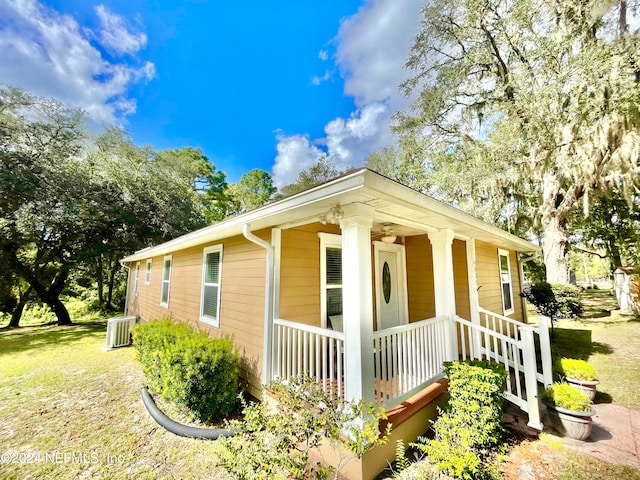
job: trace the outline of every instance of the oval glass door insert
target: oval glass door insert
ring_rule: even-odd
[[[388,264],[385,260],[382,271],[382,285],[384,298],[386,303],[389,304],[390,300],[391,292],[391,280],[390,269]]]

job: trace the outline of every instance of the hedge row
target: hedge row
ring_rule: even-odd
[[[135,326],[133,333],[134,344],[138,352],[138,357],[147,379],[149,389],[180,407],[189,410],[199,421],[208,422],[216,420],[235,410],[238,391],[239,356],[230,337],[210,338],[203,332],[195,332],[187,325],[173,322],[169,319],[162,319]]]

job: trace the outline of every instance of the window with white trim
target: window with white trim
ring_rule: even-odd
[[[145,285],[150,285],[151,281],[151,279],[152,259],[147,259],[146,262],[145,281]]]
[[[325,327],[329,327],[342,331],[343,300],[342,291],[342,243],[341,236],[332,234],[323,233],[319,233],[320,241],[321,293],[321,324]]]
[[[172,258],[171,254],[167,256],[165,256],[163,262],[162,277],[161,298],[160,305],[168,308],[169,304],[170,282],[171,276]]]
[[[222,245],[213,246],[205,248],[203,252],[203,268],[202,281],[201,300],[200,319],[201,321],[218,328],[219,326],[221,271],[222,263]]]
[[[503,310],[505,316],[514,312],[513,293],[510,266],[509,251],[499,249],[498,252],[499,261],[500,279],[502,296]]]
[[[140,263],[139,260],[136,264],[135,270],[134,281],[134,297],[138,297],[139,285],[140,267]]]

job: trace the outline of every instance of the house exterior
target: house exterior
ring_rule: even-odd
[[[544,324],[539,329],[525,325],[526,315],[520,295],[522,280],[521,255],[537,251],[537,246],[369,170],[361,169],[306,191],[123,258],[129,269],[126,315],[138,315],[143,322],[169,315],[207,331],[212,336],[231,334],[242,355],[242,372],[252,394],[260,396],[263,384],[276,377],[285,378],[306,373],[321,381],[339,398],[372,401],[408,419],[426,406],[418,398],[435,399],[447,385],[442,379],[442,362],[462,358],[490,358],[504,364],[511,373],[505,397],[528,412],[531,426],[541,428],[536,392],[538,383],[550,384],[550,357]],[[534,335],[540,335],[541,354],[534,349]],[[426,420],[416,427],[423,433],[427,426]],[[365,478],[377,474],[366,471],[359,476]]]

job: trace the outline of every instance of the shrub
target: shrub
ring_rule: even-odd
[[[580,290],[575,286],[559,284],[550,284],[546,282],[538,282],[524,289],[521,295],[528,301],[535,306],[538,313],[542,315],[547,316],[554,320],[562,318],[570,318],[579,317],[582,313],[582,304],[580,298]]]
[[[239,357],[230,338],[226,337],[214,339],[209,337],[203,332],[194,332],[189,326],[171,321],[168,317],[160,320],[138,325],[134,329],[133,336],[139,359],[151,390],[193,414],[200,421],[211,422],[235,410],[238,389]]]
[[[573,285],[555,284],[551,284],[552,289],[559,307],[559,314],[558,318],[576,318],[581,316],[583,311],[581,300],[581,292],[579,288]]]
[[[555,383],[543,391],[542,396],[542,400],[549,405],[575,411],[588,412],[591,410],[591,403],[589,397],[587,395],[571,385],[564,383]]]
[[[384,417],[384,411],[362,402],[342,404],[329,396],[315,379],[308,377],[300,377],[286,382],[273,381],[266,388],[277,397],[277,404],[271,410],[266,402],[244,404],[244,419],[228,422],[227,426],[235,436],[218,440],[219,463],[231,477],[236,479],[297,478],[311,479],[330,478],[331,468],[309,463],[309,451],[324,439],[341,440],[359,458],[370,448],[386,441],[388,431],[380,435],[378,428],[379,420]]]
[[[595,368],[587,362],[579,359],[561,358],[554,363],[554,369],[560,377],[567,377],[580,380],[593,381],[597,379]]]
[[[483,459],[489,455],[493,449],[503,444],[505,431],[502,425],[502,393],[507,374],[502,366],[492,362],[466,361],[445,363],[445,371],[449,379],[449,403],[446,411],[441,412],[433,427],[436,437],[432,440],[421,438],[413,446],[427,454],[443,473],[465,479],[486,478],[489,474],[483,463]]]

